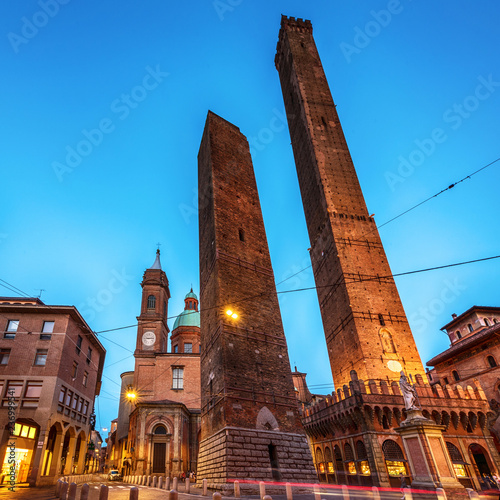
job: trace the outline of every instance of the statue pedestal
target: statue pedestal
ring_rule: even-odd
[[[453,467],[447,451],[442,432],[446,427],[438,425],[433,421],[424,417],[420,410],[408,410],[408,416],[396,430],[401,436],[409,463],[412,476],[412,488],[421,489],[429,489],[442,488],[446,490],[465,490],[456,478]]]

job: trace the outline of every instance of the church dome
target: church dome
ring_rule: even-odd
[[[192,288],[191,290],[185,297],[185,299],[192,298],[196,300],[198,300],[197,295],[193,292]]]
[[[185,326],[200,327],[200,315],[199,311],[193,310],[184,310],[176,319],[174,323],[173,330],[181,326]]]

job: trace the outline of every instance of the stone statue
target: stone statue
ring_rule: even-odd
[[[399,384],[404,400],[406,410],[418,410],[419,408],[417,405],[417,394],[415,388],[409,383],[407,377],[402,370],[400,373],[401,376],[399,380]]]

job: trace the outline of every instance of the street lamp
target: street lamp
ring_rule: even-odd
[[[239,317],[238,314],[230,309],[227,309],[225,314],[234,319],[237,319]]]

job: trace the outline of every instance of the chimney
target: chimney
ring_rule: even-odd
[[[456,319],[457,318],[457,314],[453,313],[452,316],[453,319]]]

